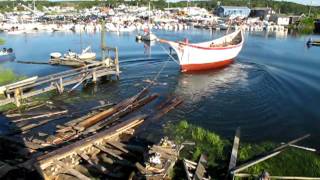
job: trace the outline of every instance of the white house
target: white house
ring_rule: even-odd
[[[278,14],[271,16],[269,20],[274,22],[278,25],[287,26],[290,24],[290,17],[287,16],[282,14]]]

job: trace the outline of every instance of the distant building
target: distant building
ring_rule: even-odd
[[[277,15],[272,15],[269,20],[275,22],[276,24],[285,26],[289,25],[290,21],[290,18],[288,16],[281,14],[275,14]]]
[[[5,16],[4,15],[0,13],[0,21],[4,21],[5,20]]]
[[[302,18],[306,15],[303,14],[299,16],[295,15],[291,15],[287,16],[289,17],[289,24],[295,24],[299,22],[301,18]]]
[[[315,31],[316,33],[320,33],[320,19],[317,19],[315,22]]]
[[[250,9],[248,7],[232,6],[219,6],[216,10],[216,14],[221,17],[231,16],[232,17],[248,17],[250,13]]]
[[[276,14],[275,13],[272,9],[273,8],[265,7],[255,7],[257,8],[252,8],[250,13],[250,17],[258,17],[262,20],[269,20],[269,19],[272,14]]]

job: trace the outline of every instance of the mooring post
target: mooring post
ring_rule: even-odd
[[[102,61],[104,61],[106,57],[105,56],[106,47],[105,34],[105,22],[103,19],[101,22],[101,53]]]
[[[96,71],[93,71],[92,74],[92,80],[95,84],[96,83],[97,79]]]
[[[20,92],[19,88],[16,88],[14,91],[14,93],[15,103],[17,107],[20,107],[21,104],[19,100],[20,96],[19,98],[20,94]]]
[[[60,94],[62,94],[64,90],[63,82],[62,78],[62,76],[59,81],[60,85]]]
[[[120,72],[119,66],[118,53],[118,49],[116,46],[115,51],[116,51],[115,54],[115,59],[116,73],[116,77],[118,81],[120,78],[119,76]]]

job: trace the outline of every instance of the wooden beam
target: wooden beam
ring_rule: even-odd
[[[271,179],[281,179],[296,180],[320,180],[320,177],[309,177],[293,176],[270,176]],[[259,175],[254,174],[240,173],[236,173],[235,176],[238,177],[244,177],[242,178],[251,177],[259,177]]]
[[[98,144],[94,144],[94,146],[103,152],[108,154],[120,160],[122,160],[124,159],[120,156],[114,153],[107,148],[103,146]]]
[[[239,147],[240,139],[240,128],[239,126],[236,130],[235,136],[234,139],[233,146],[231,154],[229,166],[228,171],[232,170],[235,166],[236,168],[237,156]]]
[[[263,157],[256,160],[253,160],[243,164],[237,167],[235,167],[232,171],[231,169],[231,174],[234,175],[234,174],[239,172],[250,167],[263,161],[273,157],[277,155],[283,151],[277,151],[275,152],[274,152]]]
[[[203,179],[206,172],[207,161],[207,157],[203,154],[202,154],[197,165],[193,180],[201,180]]]

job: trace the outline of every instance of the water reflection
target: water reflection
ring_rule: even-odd
[[[232,87],[233,83],[237,82],[245,86],[248,78],[248,73],[247,69],[251,67],[251,65],[247,65],[239,63],[235,63],[221,70],[216,70],[197,73],[187,74],[180,74],[175,92],[178,95],[186,99],[186,102],[190,102],[195,103],[212,95],[216,92],[220,91],[220,92]]]

